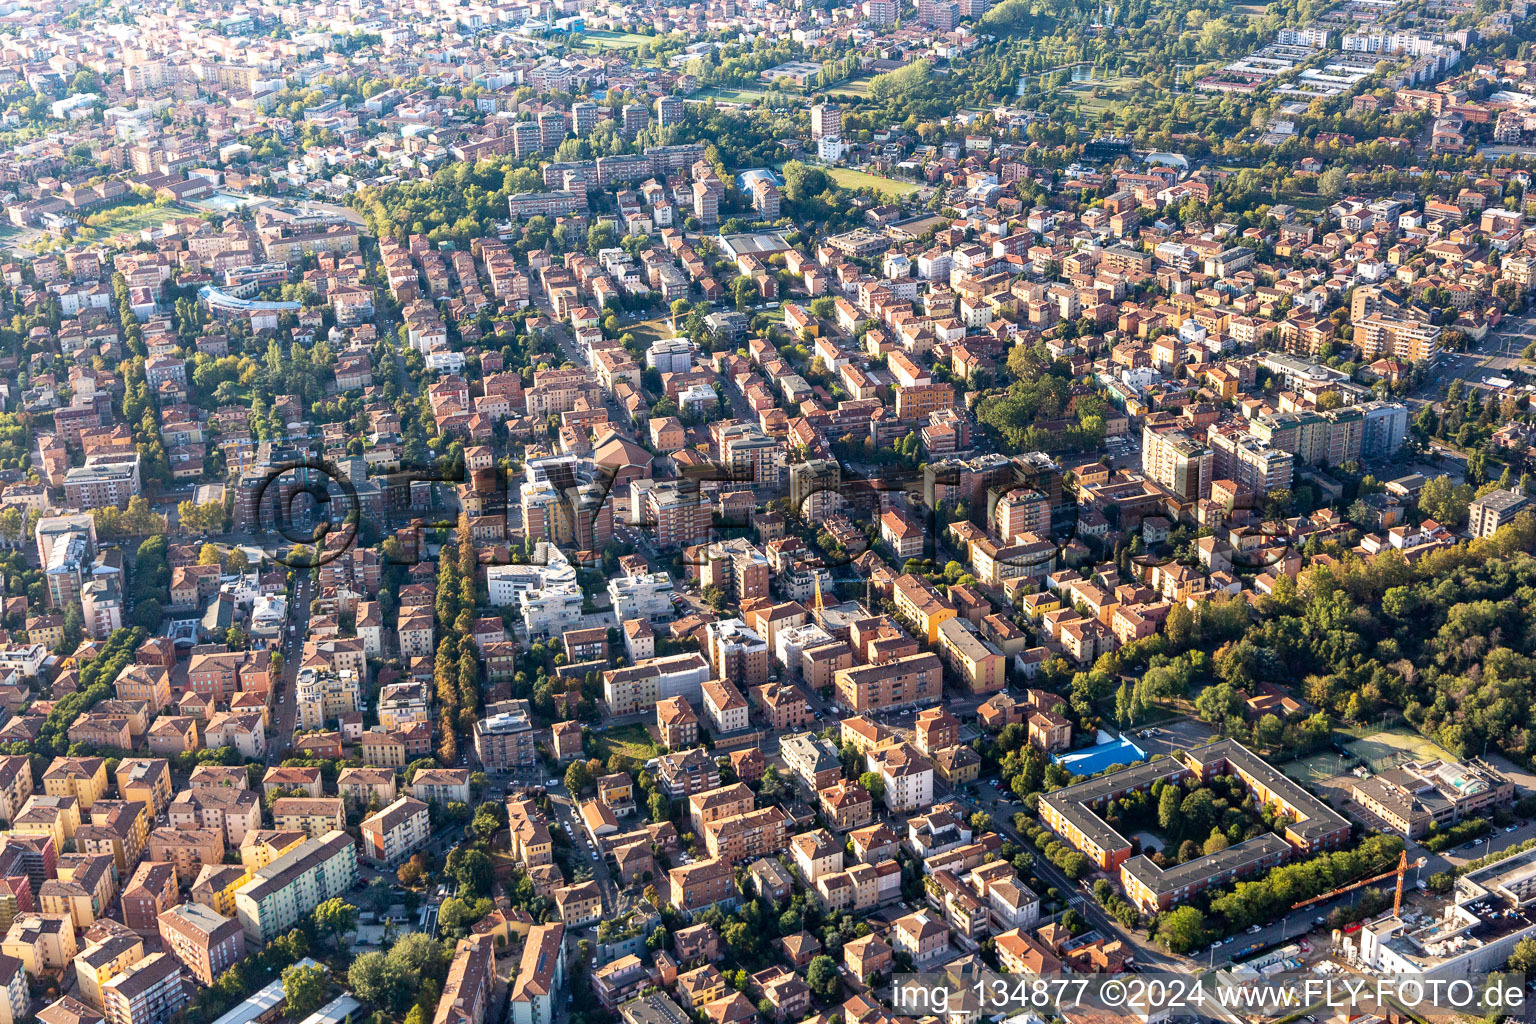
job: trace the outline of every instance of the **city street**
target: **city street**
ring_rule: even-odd
[[[1485,385],[1492,379],[1511,379],[1510,373],[1523,364],[1520,353],[1528,345],[1536,341],[1536,315],[1508,316],[1497,328],[1490,330],[1481,341],[1470,343],[1466,352],[1459,353],[1442,351],[1422,386],[1409,396],[1409,403],[1415,413],[1425,404],[1439,402],[1443,397],[1445,389],[1453,380],[1461,379],[1472,385]]]
[[[619,889],[614,881],[605,856],[593,842],[582,825],[577,804],[570,796],[561,779],[553,786],[546,785],[546,790],[555,808],[557,821],[570,837],[574,856],[584,867],[590,864],[594,880],[598,883],[601,892],[605,917],[614,917],[622,911]]]
[[[268,763],[280,763],[291,745],[297,715],[296,680],[308,627],[309,607],[313,594],[314,580],[312,571],[294,570],[296,576],[289,611],[289,631],[282,641],[283,671],[278,683],[277,702],[275,723],[276,735],[268,749]]]

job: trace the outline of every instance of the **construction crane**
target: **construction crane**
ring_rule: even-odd
[[[1395,869],[1342,886],[1293,905],[1291,911],[1330,900],[1340,895],[1396,875],[1397,880],[1393,914],[1395,918],[1400,915],[1405,876],[1409,866],[1405,849],[1400,855],[1399,863]],[[1420,857],[1412,866],[1417,869],[1426,864],[1426,858]]]

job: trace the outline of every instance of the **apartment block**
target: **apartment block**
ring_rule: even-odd
[[[158,918],[158,927],[163,949],[169,952],[205,986],[210,985],[226,970],[243,959],[245,952],[245,933],[237,920],[225,917],[199,903],[186,903],[164,910]]]
[[[877,664],[862,665],[839,670],[833,674],[839,703],[860,715],[886,708],[906,706],[939,699],[943,689],[943,666],[937,654],[925,652]]]
[[[102,986],[103,1011],[109,1024],[166,1024],[189,1002],[190,992],[180,974],[181,966],[174,958],[164,953],[155,953],[140,961]]]
[[[434,1015],[434,1024],[484,1024],[496,983],[494,939],[489,935],[478,935],[459,940]]]
[[[503,769],[528,766],[534,763],[534,738],[526,701],[507,701],[497,706],[497,711],[476,722],[474,730],[474,743],[476,752],[482,763],[492,768]]]
[[[360,826],[364,856],[376,864],[393,867],[408,859],[414,852],[424,846],[430,837],[429,805],[413,798],[402,796],[386,807],[364,819]]]
[[[333,831],[320,838],[311,839],[254,873],[252,880],[235,894],[236,912],[249,942],[262,946],[287,930],[325,900],[346,894],[357,879],[357,850],[352,838],[344,832]]]
[[[532,926],[525,940],[520,961],[510,992],[509,1009],[511,1024],[552,1024],[564,978],[564,925],[559,923]]]

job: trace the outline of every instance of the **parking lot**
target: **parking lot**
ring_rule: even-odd
[[[1149,754],[1171,754],[1213,742],[1219,735],[1214,729],[1204,723],[1191,719],[1180,719],[1156,725],[1128,730],[1123,735]]]
[[[1114,468],[1139,468],[1141,459],[1140,439],[1132,435],[1131,434],[1105,438],[1104,446]]]

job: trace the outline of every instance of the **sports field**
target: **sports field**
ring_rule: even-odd
[[[607,31],[609,30],[586,30],[577,46],[582,49],[595,50],[601,49],[608,50],[620,49],[637,50],[641,44],[653,41],[651,37],[634,33]]]
[[[1346,749],[1353,755],[1366,763],[1372,771],[1380,771],[1399,766],[1405,762],[1439,759],[1454,761],[1459,758],[1408,728],[1399,726],[1367,734],[1345,744]]]
[[[702,102],[714,98],[717,102],[749,104],[765,99],[768,95],[768,90],[714,86],[699,90],[689,96],[689,100]]]
[[[823,169],[839,186],[850,189],[861,189],[866,188],[899,198],[912,194],[921,188],[920,183],[888,178],[848,168],[830,167]]]
[[[867,98],[870,94],[870,84],[874,75],[862,75],[830,86],[825,92],[830,96],[842,98],[857,99]]]
[[[1331,751],[1292,760],[1280,766],[1284,774],[1296,781],[1306,784],[1315,784],[1347,773],[1355,762],[1351,757]]]
[[[1343,744],[1344,752],[1327,751],[1296,759],[1281,766],[1283,772],[1292,779],[1303,783],[1317,784],[1349,773],[1362,762],[1374,773],[1396,767],[1406,762],[1438,759],[1457,760],[1456,756],[1403,725],[1385,729],[1368,727],[1356,730],[1341,730],[1340,738],[1350,736]]]

